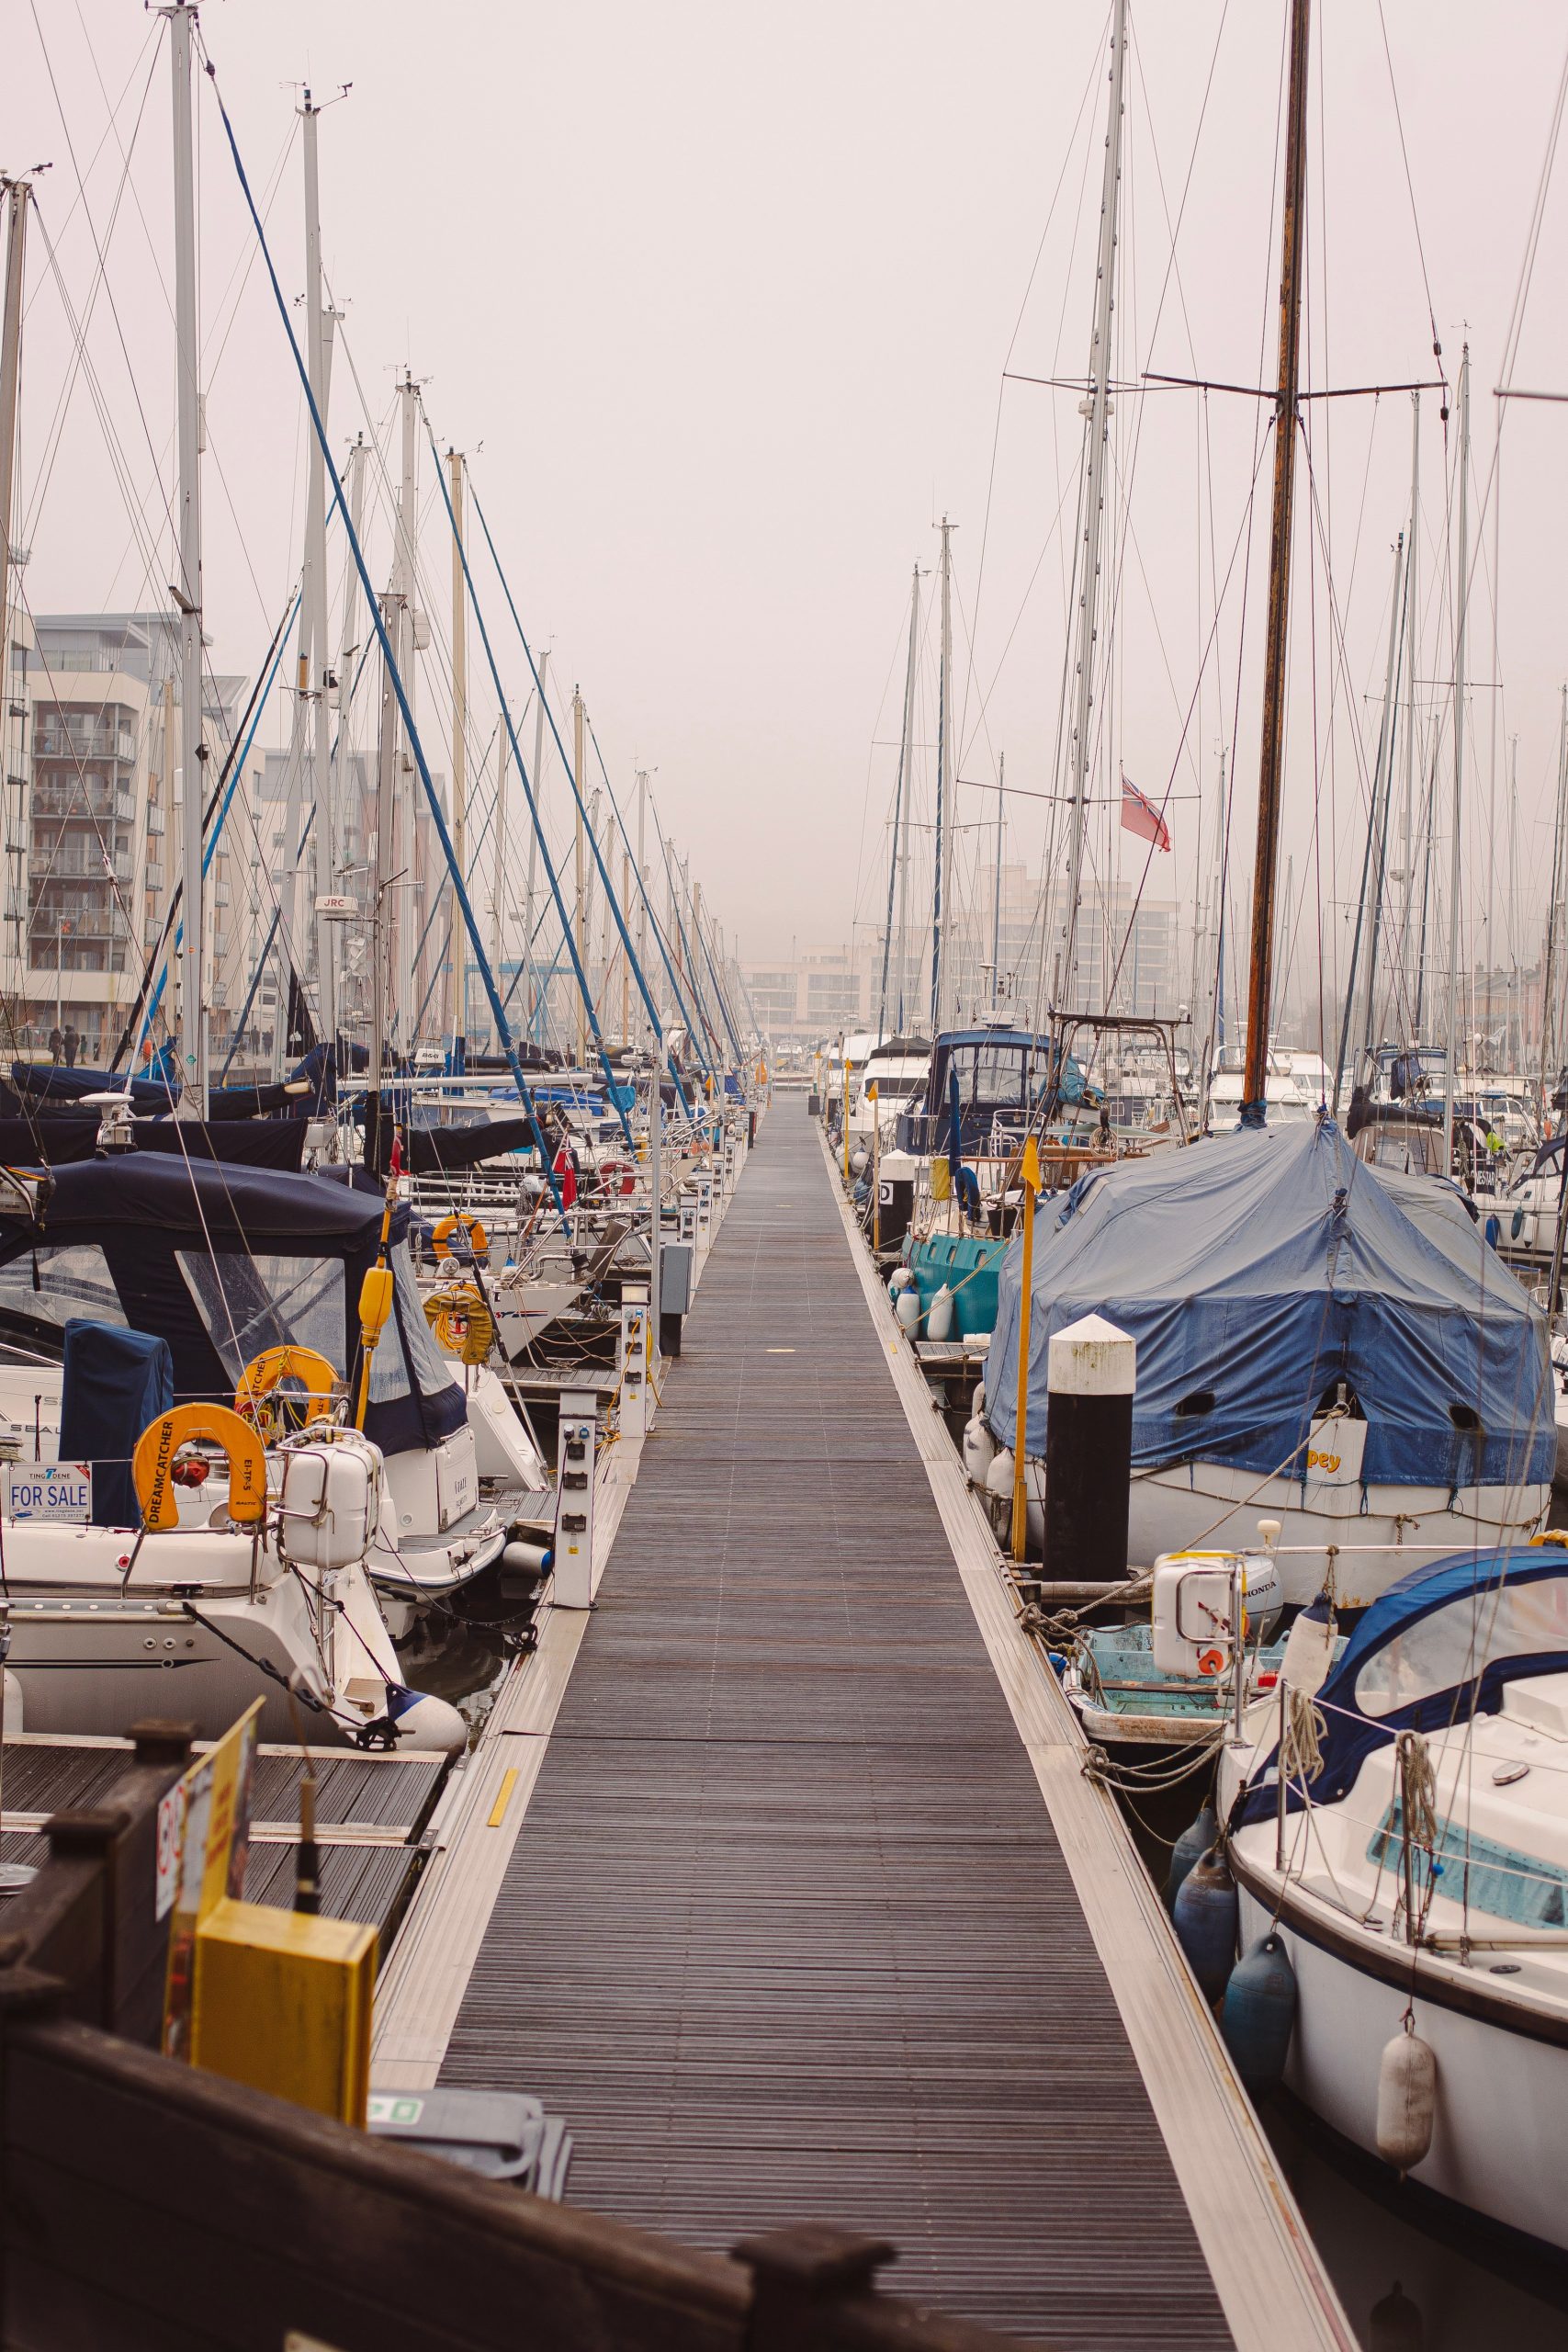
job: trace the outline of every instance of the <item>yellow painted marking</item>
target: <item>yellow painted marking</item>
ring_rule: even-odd
[[[488,1827],[494,1828],[502,1826],[512,1792],[518,1777],[517,1768],[509,1768],[503,1774],[497,1797],[488,1819]]]
[[[770,1346],[764,1351],[773,1354],[792,1354],[797,1351],[793,1347]]]

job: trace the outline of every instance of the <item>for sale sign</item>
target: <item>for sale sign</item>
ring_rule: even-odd
[[[92,1471],[90,1463],[13,1463],[6,1465],[5,1514],[10,1519],[84,1524],[91,1521]]]

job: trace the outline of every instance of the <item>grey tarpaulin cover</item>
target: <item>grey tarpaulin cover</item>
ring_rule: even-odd
[[[1442,1486],[1551,1480],[1556,1433],[1545,1322],[1448,1187],[1434,1179],[1385,1181],[1357,1159],[1334,1123],[1325,1118],[1221,1136],[1086,1175],[1065,1198],[1041,1204],[1034,1236],[1027,1441],[1031,1455],[1044,1452],[1049,1338],[1089,1311],[1105,1315],[1137,1341],[1133,1459],[1142,1467],[1201,1458],[1266,1475],[1304,1446],[1312,1418],[1336,1383],[1343,1380],[1366,1416],[1365,1481]],[[1010,1445],[1015,1430],[1021,1242],[1015,1236],[1001,1270],[998,1322],[986,1372],[990,1427]],[[1427,1187],[1414,1215],[1409,1186]]]

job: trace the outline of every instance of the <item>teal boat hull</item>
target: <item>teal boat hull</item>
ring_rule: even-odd
[[[998,1305],[998,1273],[1008,1245],[1005,1239],[973,1236],[934,1235],[911,1246],[908,1260],[919,1288],[922,1307],[928,1309],[944,1283],[953,1290],[954,1320],[953,1337],[989,1334],[995,1328]]]

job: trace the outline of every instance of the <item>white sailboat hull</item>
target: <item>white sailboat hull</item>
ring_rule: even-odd
[[[1568,2170],[1568,2048],[1460,2013],[1417,1993],[1416,2028],[1437,2055],[1437,2112],[1431,2149],[1411,2177],[1445,2198],[1558,2248],[1568,2248],[1568,2211],[1561,2188]],[[1307,2107],[1344,2138],[1375,2156],[1378,2064],[1384,2046],[1400,2031],[1410,1987],[1382,1982],[1323,1948],[1285,1916],[1279,1928],[1296,1973],[1300,1998],[1285,2080]],[[1271,1907],[1242,1888],[1242,1948],[1247,1949],[1271,1927]],[[1474,1973],[1483,1984],[1496,1984],[1479,1956]]]
[[[1459,1489],[1394,1486],[1339,1483],[1263,1478],[1225,1465],[1199,1462],[1134,1474],[1130,1498],[1129,1563],[1149,1566],[1160,1554],[1204,1547],[1253,1549],[1262,1517],[1281,1522],[1278,1545],[1286,1605],[1304,1605],[1322,1589],[1332,1559],[1336,1600],[1341,1610],[1365,1609],[1403,1576],[1431,1559],[1469,1544],[1525,1541],[1542,1525],[1551,1498],[1550,1486],[1481,1486]]]

